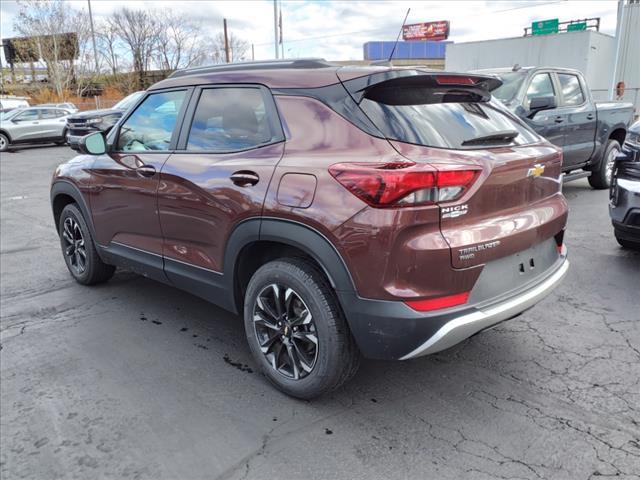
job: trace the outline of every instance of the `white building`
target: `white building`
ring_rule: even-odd
[[[510,67],[516,64],[523,66],[543,66],[572,68],[581,71],[585,76],[595,100],[608,100],[613,78],[614,61],[616,49],[616,37],[589,30],[564,33],[530,36],[451,44],[447,46],[445,61],[445,71],[464,71],[500,67]],[[634,103],[636,110],[636,115],[640,114],[640,3],[628,3],[624,8],[622,33],[619,57],[620,61],[617,81],[624,81],[626,88],[622,100]]]

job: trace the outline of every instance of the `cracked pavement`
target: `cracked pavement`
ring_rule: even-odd
[[[119,272],[108,284],[90,288],[73,283],[64,266],[49,207],[49,182],[56,165],[74,154],[66,147],[36,147],[3,154],[0,162],[1,196],[0,473],[3,479],[264,479],[285,477],[291,479],[347,478],[352,479],[559,479],[640,478],[640,253],[620,249],[615,241],[607,212],[607,192],[591,190],[584,179],[564,186],[571,210],[566,240],[571,261],[570,272],[560,288],[536,307],[447,351],[408,362],[364,362],[357,376],[339,392],[307,403],[280,395],[253,367],[240,319],[185,293],[126,272]]]

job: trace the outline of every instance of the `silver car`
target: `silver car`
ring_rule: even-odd
[[[66,118],[72,113],[65,109],[50,107],[32,107],[21,109],[16,109],[0,114],[0,152],[5,151],[15,144],[48,143],[64,144],[66,135]]]
[[[36,106],[39,107],[50,107],[63,109],[68,111],[72,113],[76,113],[80,111],[79,110],[76,105],[70,102],[66,102],[62,103],[50,103],[40,104]]]

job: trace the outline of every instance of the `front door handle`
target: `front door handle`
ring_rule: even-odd
[[[153,176],[156,172],[156,168],[150,165],[141,165],[135,169],[137,173],[141,175],[142,176],[149,177]]]
[[[245,186],[252,186],[258,183],[259,177],[255,172],[251,171],[247,171],[243,170],[244,171],[238,171],[232,174],[230,177],[231,180],[235,185],[244,187]]]
[[[557,116],[554,121],[556,123],[562,123],[564,120],[565,119],[561,116]]]
[[[593,120],[595,117],[595,115],[591,113],[590,113],[585,117],[589,120]]]

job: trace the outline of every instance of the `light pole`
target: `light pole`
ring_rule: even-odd
[[[618,64],[620,48],[623,32],[624,8],[624,0],[618,0],[616,35],[616,44],[612,77],[609,92],[609,100],[615,100],[617,79],[619,71]]]
[[[90,25],[94,54],[95,68],[96,74],[99,72],[98,57],[95,36],[94,27],[92,15],[91,4],[91,0],[87,0],[89,13]]]
[[[278,37],[278,11],[277,0],[273,0],[274,10],[274,38],[275,58],[277,59],[279,58]]]

